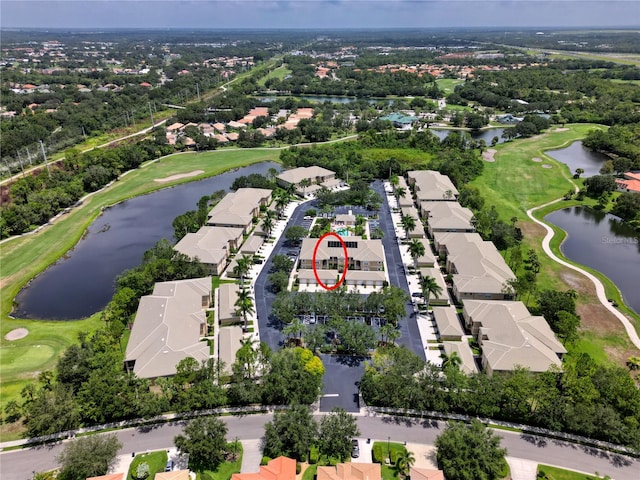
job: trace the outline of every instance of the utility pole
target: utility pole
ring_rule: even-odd
[[[29,151],[28,147],[24,147],[26,148],[27,155],[29,160],[29,164],[32,165],[32,158]]]
[[[47,170],[47,171],[50,176],[50,169],[48,163],[44,146],[42,140],[39,141],[42,153]]]
[[[201,100],[200,98],[199,85],[200,84],[196,83],[196,89],[198,101],[199,104]]]
[[[25,173],[23,164],[21,156],[19,152],[20,151],[16,151],[18,157],[22,172],[23,176],[24,179],[25,177]]]
[[[84,138],[86,142],[87,137],[84,126],[81,127],[82,129],[83,136]]]
[[[151,102],[148,102],[150,116],[151,120],[151,125],[153,129],[155,126],[153,116],[153,112],[151,106]]]

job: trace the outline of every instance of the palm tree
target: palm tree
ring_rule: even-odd
[[[243,329],[246,333],[247,329],[247,315],[255,313],[253,301],[248,290],[243,288],[238,292],[238,297],[234,305],[237,308],[236,313],[243,316],[244,324]]]
[[[630,356],[627,360],[626,364],[630,371],[633,370],[640,370],[640,356]]]
[[[267,236],[268,237],[269,237],[272,230],[273,230],[274,224],[273,217],[272,219],[271,215],[267,214],[264,218],[262,222],[262,227]]]
[[[416,224],[416,220],[410,215],[402,215],[401,220],[402,225],[405,230],[406,234],[406,238],[408,239],[411,231],[415,230]]]
[[[443,290],[441,286],[436,282],[435,278],[429,276],[425,276],[420,279],[420,285],[426,305],[427,312],[429,308],[430,295],[432,294],[435,296],[439,295]]]
[[[397,339],[401,336],[401,332],[390,322],[385,324],[377,331],[380,336],[380,342],[387,344],[394,344]]]
[[[303,192],[303,197],[306,193],[306,189],[311,185],[311,180],[307,178],[303,178],[299,183],[299,187],[300,186]]]
[[[396,174],[392,174],[389,179],[389,182],[391,186],[395,189],[398,185],[399,183],[399,179],[397,175]]]
[[[267,178],[272,181],[274,181],[278,173],[278,171],[274,168],[272,167],[271,169],[270,167],[267,173]]]
[[[405,449],[399,453],[396,459],[396,468],[398,472],[401,477],[406,478],[410,472],[410,468],[415,464],[415,456],[413,452],[409,451]]]
[[[239,277],[241,281],[241,286],[244,286],[244,278],[251,268],[252,262],[252,258],[249,256],[243,254],[241,258],[236,258],[236,265],[234,266],[233,273]]]
[[[300,338],[305,331],[305,326],[299,318],[295,317],[291,323],[283,328],[282,332],[287,338],[292,337],[296,339]]]
[[[283,191],[275,197],[275,207],[279,217],[281,216],[282,212],[286,206],[287,206],[290,201],[290,196],[287,192]]]
[[[425,248],[424,244],[419,239],[415,238],[410,241],[409,247],[409,252],[413,260],[414,264],[414,268],[417,269],[418,263],[418,258],[422,257],[425,253]]]
[[[458,353],[454,351],[449,355],[444,354],[444,359],[442,365],[443,370],[449,368],[458,370],[462,364],[462,360],[458,354]]]
[[[406,195],[406,189],[403,187],[397,187],[394,192],[394,196],[395,196],[397,202],[399,202],[399,198],[404,198]]]

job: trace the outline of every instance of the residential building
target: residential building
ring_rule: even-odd
[[[237,325],[233,326],[221,326],[218,331],[217,339],[218,355],[218,361],[221,366],[222,364],[221,373],[227,375],[233,374],[232,367],[236,359],[236,354],[242,345],[241,341],[244,337],[242,327]]]
[[[467,208],[460,206],[458,202],[440,201],[420,202],[420,210],[427,223],[427,228],[430,236],[433,236],[437,232],[447,231],[450,232],[472,232],[476,231],[471,221],[473,217],[473,212]]]
[[[463,339],[460,341],[442,341],[445,355],[449,357],[455,354],[460,358],[460,370],[467,375],[478,373],[479,370],[472,350],[467,340]]]
[[[433,307],[433,314],[441,341],[461,341],[464,334],[464,332],[456,311],[455,307],[451,306],[447,307]]]
[[[246,241],[243,244],[240,249],[240,254],[249,255],[253,255],[257,253],[263,244],[265,240],[263,236],[255,235],[255,234],[248,237]]]
[[[261,465],[259,471],[254,473],[236,473],[231,476],[231,480],[295,480],[296,476],[296,460],[287,457],[281,456],[271,460],[265,465]]]
[[[350,236],[344,238],[348,253],[348,270],[373,271],[384,271],[384,252],[381,240],[365,240],[358,236]],[[331,236],[320,241],[317,248],[315,265],[318,270],[343,270],[345,263],[345,256],[342,242]],[[303,239],[299,257],[301,269],[313,269],[313,255],[318,240],[313,238]]]
[[[335,172],[318,166],[310,166],[308,167],[299,167],[282,172],[276,178],[277,184],[286,189],[292,187],[300,194],[304,196],[320,190],[323,186],[330,189],[340,185],[341,181],[335,178]]]
[[[190,480],[190,470],[174,470],[169,472],[160,472],[155,474],[154,480]]]
[[[519,301],[493,301],[463,300],[463,316],[467,327],[476,338],[482,350],[482,365],[488,375],[498,372],[512,371],[518,366],[527,368],[533,372],[544,372],[554,365],[560,369],[562,356],[567,352],[563,345],[558,341],[544,317],[531,315],[524,304]]]
[[[381,464],[377,463],[360,463],[351,462],[347,463],[339,463],[334,466],[319,466],[317,469],[317,480],[381,480]]]
[[[231,250],[237,250],[242,241],[244,230],[241,228],[234,228],[203,226],[195,233],[188,233],[174,246],[174,250],[187,256],[193,260],[197,259],[205,265],[208,274],[213,275],[220,275],[226,266]]]
[[[239,322],[243,318],[237,312],[235,304],[238,298],[239,286],[234,283],[222,283],[217,290],[217,296],[216,311],[218,320],[221,325],[226,325]]]
[[[469,233],[457,232],[450,232],[447,231],[443,232],[434,232],[433,236],[434,248],[437,254],[442,258],[446,258],[449,252],[446,245],[450,245],[451,250],[459,249],[458,245],[464,245],[469,242],[483,242],[482,237],[476,232]]]
[[[640,193],[640,172],[625,172],[622,179],[617,179],[615,180],[618,191],[627,192],[633,192]]]
[[[436,171],[426,170],[420,170],[418,171],[411,171],[407,172],[408,184],[412,187],[418,203],[429,201],[433,202],[442,201],[456,201],[458,195],[458,191],[451,181],[448,176],[442,174]]]
[[[207,224],[211,226],[241,228],[244,234],[248,233],[249,229],[253,224],[253,219],[259,215],[261,206],[267,206],[271,201],[271,195],[272,191],[268,189],[248,188],[241,188],[236,191],[228,194],[209,212]]]
[[[177,363],[190,356],[200,362],[209,359],[209,345],[200,339],[207,334],[207,322],[206,311],[211,303],[211,277],[156,283],[152,294],[141,297],[125,355],[125,367],[141,378],[152,378],[175,375]]]
[[[409,478],[412,480],[445,480],[443,471],[439,470],[430,469],[414,467],[412,466],[410,469]]]
[[[491,241],[483,241],[479,237],[462,237],[458,240],[448,239],[446,247],[447,251],[446,264],[447,272],[452,275],[453,287],[453,294],[458,300],[467,299],[492,300],[513,300],[513,294],[507,289],[507,282],[516,276],[506,263]]]
[[[125,474],[123,473],[116,473],[112,474],[108,474],[100,476],[93,477],[89,477],[85,480],[126,480],[125,478]]]
[[[448,288],[439,267],[435,266],[436,267],[420,267],[419,272],[421,277],[429,277],[433,278],[441,290],[439,294],[431,294],[429,299],[430,305],[449,305],[449,297]]]
[[[432,252],[431,247],[429,240],[423,237],[417,239],[424,247],[425,253],[421,256],[417,258],[417,265],[420,269],[420,267],[425,267],[432,268],[437,265],[436,259]]]

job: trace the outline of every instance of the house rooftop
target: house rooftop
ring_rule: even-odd
[[[463,207],[458,202],[431,201],[429,202],[420,202],[421,210],[426,216],[428,213],[428,224],[431,231],[440,230],[474,230],[471,220],[473,217],[473,212],[467,208]]]
[[[217,265],[224,261],[228,255],[230,241],[237,241],[242,238],[243,232],[243,228],[202,226],[196,233],[188,233],[174,246],[174,250],[184,254],[193,260],[197,257],[200,262],[207,264],[213,264]]]
[[[407,175],[410,184],[414,185],[416,194],[418,201],[439,200],[455,200],[458,194],[458,190],[451,181],[448,176],[441,174],[440,172],[428,170],[419,170],[415,171],[409,171]]]
[[[300,167],[284,171],[279,174],[277,178],[289,184],[297,185],[303,180],[307,179],[312,181],[316,179],[335,175],[335,172],[318,166],[311,166],[307,167]]]
[[[202,327],[206,324],[206,312],[211,296],[211,277],[204,278],[156,283],[152,294],[141,297],[125,355],[126,362],[136,361],[132,370],[139,378],[152,378],[176,374],[176,365],[185,357],[193,357],[199,362],[209,358],[209,348],[206,342],[201,342]]]

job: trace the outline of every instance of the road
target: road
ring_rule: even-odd
[[[379,214],[379,226],[385,234],[382,240],[384,248],[387,265],[390,284],[402,288],[410,296],[410,292],[400,251],[398,245],[393,222],[383,183],[379,179],[372,184],[372,189],[380,195],[383,200]],[[414,311],[413,304],[409,302],[405,305],[406,313],[406,317],[399,322],[401,336],[397,343],[404,345],[426,361],[426,358],[417,323],[417,317]]]
[[[540,437],[526,436],[517,433],[495,430],[496,434],[502,438],[502,446],[506,448],[509,456],[586,472],[598,472],[618,480],[637,480],[640,472],[640,464],[638,460],[564,442],[547,440]],[[414,443],[431,445],[444,428],[445,424],[441,422],[381,416],[358,416],[357,420],[362,438]],[[24,480],[31,479],[34,471],[46,471],[57,467],[56,457],[63,450],[60,444],[50,446],[0,453],[0,477],[4,480]],[[144,429],[140,428],[117,431],[115,434],[123,445],[119,454],[149,450],[165,449],[173,445],[173,438],[182,431],[185,422],[177,422]],[[236,438],[243,440],[261,439],[264,432],[264,424],[273,418],[269,413],[263,415],[233,416],[220,417],[228,426],[227,438]]]

